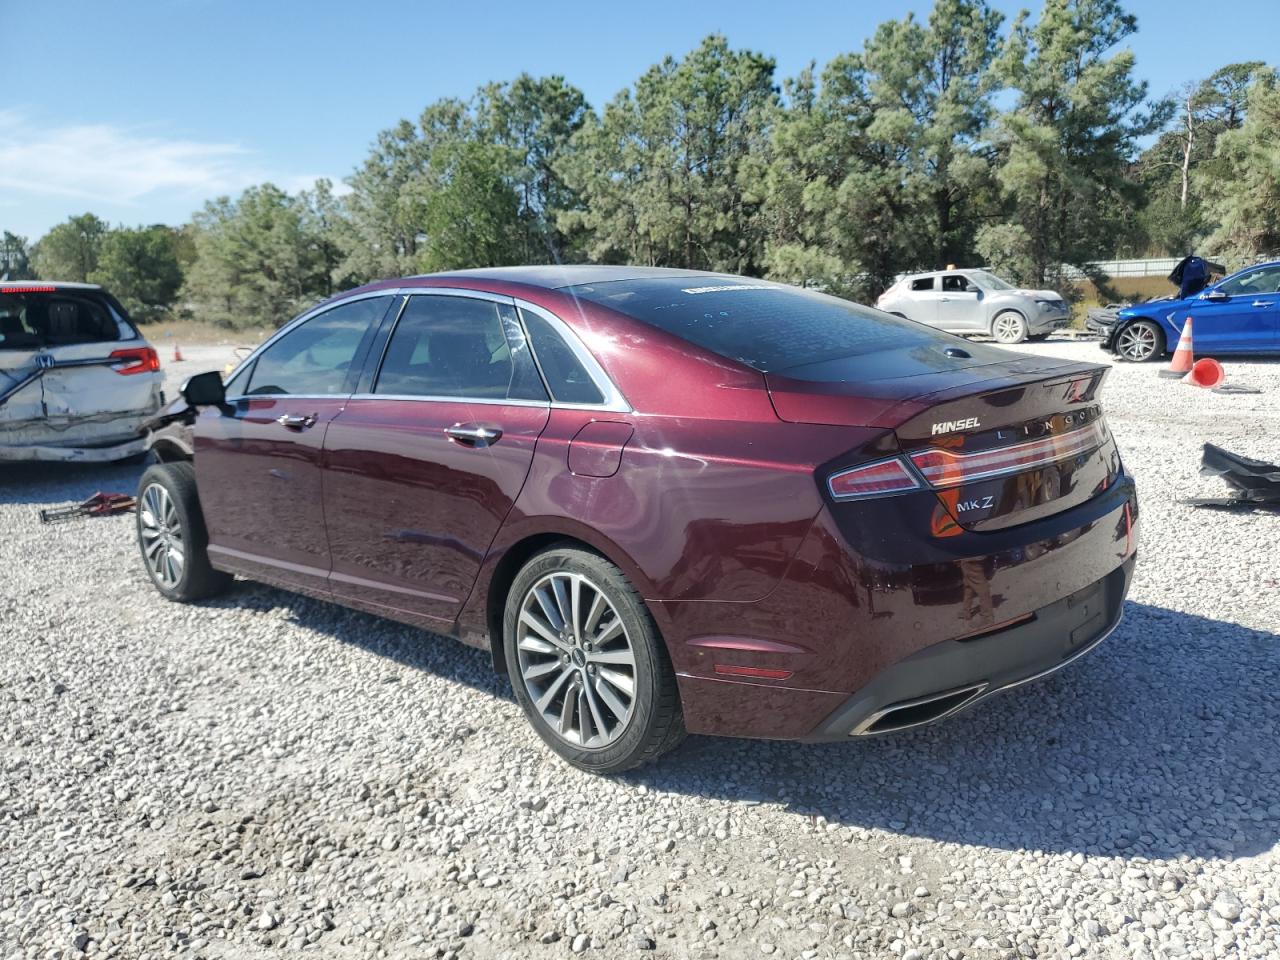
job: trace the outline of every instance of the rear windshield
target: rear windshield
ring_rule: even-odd
[[[940,335],[924,326],[830,296],[797,288],[742,278],[677,277],[618,281],[569,287],[568,292],[590,302],[607,307],[765,373],[842,357],[856,357],[888,350],[936,344]]]
[[[9,293],[0,288],[0,350],[26,350],[76,344],[121,340],[121,324],[117,322],[116,314],[105,297],[67,292],[43,293]]]

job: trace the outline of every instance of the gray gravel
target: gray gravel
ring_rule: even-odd
[[[247,583],[211,605],[184,607],[162,601],[143,576],[127,517],[41,528],[37,507],[132,485],[139,467],[21,466],[0,475],[0,957],[324,956],[341,957],[900,957],[1275,957],[1280,954],[1280,578],[1275,559],[1280,517],[1216,514],[1176,505],[1175,498],[1223,489],[1197,475],[1198,445],[1207,438],[1243,453],[1280,460],[1280,363],[1229,363],[1230,378],[1264,388],[1262,395],[1223,397],[1156,379],[1153,367],[1116,367],[1106,391],[1111,423],[1142,492],[1143,552],[1125,623],[1109,642],[1073,668],[938,727],[870,742],[815,746],[694,738],[659,764],[613,782],[576,773],[543,750],[484,654],[381,620]],[[1101,360],[1096,345],[1052,342],[1034,351]],[[173,376],[220,363],[191,347]]]

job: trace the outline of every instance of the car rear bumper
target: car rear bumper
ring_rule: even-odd
[[[804,739],[819,741],[896,732],[948,718],[995,694],[1043,678],[1077,660],[1101,644],[1119,625],[1137,555],[1099,581],[1033,613],[1028,620],[982,636],[933,644],[892,666],[847,700]]]
[[[72,462],[112,462],[143,454],[146,448],[146,438],[135,437],[127,440],[103,446],[4,445],[0,445],[0,461],[49,461]]]
[[[1007,530],[966,534],[928,544],[904,538],[900,558],[871,559],[850,554],[844,537],[827,514],[820,516],[784,580],[771,595],[755,603],[671,602],[660,604],[664,630],[682,694],[687,729],[694,733],[779,739],[822,740],[900,729],[909,702],[954,695],[954,699],[919,711],[925,723],[945,717],[987,696],[1059,668],[1101,640],[1117,621],[1134,568],[1139,531],[1133,480],[1123,474],[1108,491],[1062,514]],[[780,672],[777,678],[742,676],[741,667]],[[899,714],[894,722],[877,723],[889,710]]]

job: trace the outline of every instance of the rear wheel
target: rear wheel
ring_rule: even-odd
[[[992,323],[992,335],[998,342],[1006,344],[1014,344],[1019,343],[1027,339],[1028,330],[1025,318],[1018,311],[1007,310],[997,314]]]
[[[224,590],[232,580],[229,575],[215,570],[210,565],[207,553],[208,538],[196,491],[194,468],[188,461],[154,464],[142,474],[137,494],[136,519],[138,543],[147,572],[160,593],[171,600],[188,602],[208,597]]]
[[[561,757],[580,769],[609,775],[649,762],[678,743],[685,733],[674,673],[661,638],[639,595],[615,566],[598,556],[575,547],[556,548],[535,556],[517,576],[507,597],[503,640],[508,671],[516,696],[534,729]]]
[[[1124,327],[1116,337],[1115,351],[1122,359],[1134,362],[1144,362],[1163,355],[1165,348],[1163,332],[1157,324],[1147,320],[1138,320]]]

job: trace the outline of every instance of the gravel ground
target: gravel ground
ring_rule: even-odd
[[[614,781],[590,777],[557,762],[534,736],[485,654],[371,617],[246,583],[204,607],[168,604],[150,587],[134,551],[131,516],[41,528],[36,507],[134,485],[138,466],[6,466],[0,489],[0,958],[110,956],[555,957],[584,953],[613,957],[1275,957],[1280,955],[1280,597],[1275,558],[1280,516],[1211,513],[1177,505],[1177,497],[1224,492],[1197,474],[1199,444],[1207,438],[1243,453],[1280,461],[1280,363],[1229,363],[1230,379],[1263,388],[1261,395],[1222,397],[1156,378],[1153,367],[1117,366],[1105,393],[1111,424],[1143,495],[1143,550],[1123,627],[1082,663],[940,726],[884,739],[818,746],[693,738],[658,764]],[[174,378],[222,363],[225,350],[189,348]],[[1033,351],[1102,360],[1092,343],[1049,342]]]

